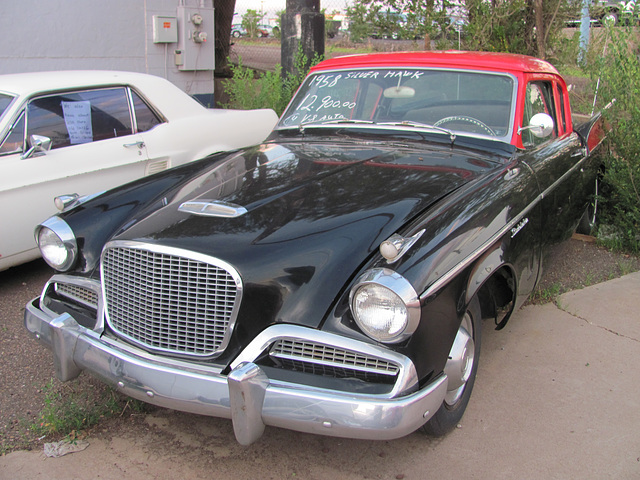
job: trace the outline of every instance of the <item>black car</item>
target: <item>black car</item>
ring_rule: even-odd
[[[238,442],[255,442],[267,425],[320,434],[368,439],[394,439],[419,429],[442,436],[459,422],[469,400],[478,367],[482,318],[501,328],[532,292],[543,271],[545,249],[570,236],[588,209],[596,183],[602,128],[597,116],[578,126],[573,124],[565,82],[551,65],[538,59],[516,55],[454,52],[417,52],[350,56],[324,61],[312,70],[268,139],[262,145],[214,156],[131,183],[65,209],[35,228],[43,257],[59,272],[48,282],[41,296],[26,306],[25,327],[52,350],[58,378],[69,381],[85,369],[126,394],[154,404],[200,414],[231,418]]]

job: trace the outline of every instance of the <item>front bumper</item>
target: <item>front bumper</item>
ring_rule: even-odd
[[[448,381],[446,375],[442,375],[430,384],[412,394],[391,398],[374,395],[365,395],[313,388],[302,385],[271,381],[259,366],[249,361],[238,363],[227,377],[213,368],[175,360],[155,357],[144,352],[112,341],[80,325],[67,313],[54,318],[38,308],[38,298],[26,305],[24,326],[41,342],[53,351],[54,363],[58,378],[63,381],[74,379],[83,369],[131,397],[163,407],[199,414],[232,419],[237,442],[247,445],[258,439],[267,425],[310,433],[349,438],[385,440],[399,438],[414,431],[425,423],[440,407],[446,393]]]

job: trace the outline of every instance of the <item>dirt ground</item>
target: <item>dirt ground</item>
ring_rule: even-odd
[[[0,457],[0,479],[101,480],[233,479],[238,480],[271,479],[419,480],[464,478],[484,480],[605,480],[640,479],[640,405],[632,387],[640,383],[640,371],[632,359],[640,358],[640,324],[637,313],[639,307],[640,271],[612,280],[563,294],[553,303],[524,306],[502,331],[495,330],[491,321],[483,323],[480,365],[472,399],[459,426],[443,438],[430,438],[418,432],[393,441],[354,440],[299,433],[268,426],[259,441],[245,448],[235,441],[231,421],[161,409],[144,414],[126,412],[123,416],[102,422],[88,432],[86,449],[60,458],[47,458],[41,449],[16,451]]]
[[[23,310],[26,302],[38,295],[52,272],[42,261],[37,261],[0,273],[0,355],[3,360],[0,365],[0,455],[17,450],[42,449],[45,442],[52,442],[66,436],[70,428],[59,433],[51,433],[48,423],[52,420],[42,413],[53,412],[55,404],[68,405],[72,400],[79,424],[74,435],[104,438],[112,438],[132,429],[141,433],[150,430],[148,412],[155,418],[163,418],[170,414],[162,409],[151,407],[140,411],[141,404],[129,401],[86,374],[81,375],[78,379],[63,384],[55,379],[50,352],[28,336],[23,325]],[[640,258],[609,251],[596,245],[590,238],[575,237],[556,248],[550,255],[544,278],[530,303],[543,303],[562,293],[594,284],[640,270]],[[109,405],[109,410],[97,412],[105,418],[83,419],[81,407],[103,405]],[[231,429],[231,424],[223,420],[215,420],[216,428]],[[180,421],[192,421],[193,416],[186,415]],[[96,421],[95,425],[87,428],[86,423]],[[286,435],[285,431],[277,435]]]

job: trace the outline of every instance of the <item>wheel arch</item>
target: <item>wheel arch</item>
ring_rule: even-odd
[[[515,307],[517,293],[516,274],[513,268],[506,260],[505,252],[500,242],[480,257],[471,270],[466,287],[466,293],[465,304],[469,304],[476,295],[480,303],[482,318],[493,318],[496,324],[496,330],[504,327],[509,319]]]

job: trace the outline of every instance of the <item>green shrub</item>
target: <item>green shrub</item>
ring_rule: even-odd
[[[238,65],[229,64],[233,76],[224,85],[224,92],[229,95],[229,103],[225,105],[226,108],[243,109],[270,108],[280,113],[282,98],[282,88],[281,69],[280,65],[276,65],[275,72],[268,71],[257,77],[255,71],[243,65],[240,57]]]
[[[269,71],[258,74],[253,70],[242,65],[242,58],[238,59],[238,65],[229,64],[233,76],[224,85],[224,91],[229,97],[229,103],[223,106],[227,108],[244,109],[271,108],[279,115],[281,115],[309,71],[310,67],[318,63],[322,58],[316,54],[310,63],[300,47],[293,62],[296,73],[289,73],[283,77],[281,65],[277,64],[274,71]]]
[[[609,40],[606,51],[591,68],[600,81],[598,96],[598,104],[600,108],[615,99],[614,105],[603,113],[610,127],[609,138],[611,148],[606,162],[603,183],[602,208],[603,221],[610,224],[615,231],[616,243],[626,249],[636,252],[640,251],[640,65],[638,45],[640,39],[637,30],[618,27],[608,29]]]

